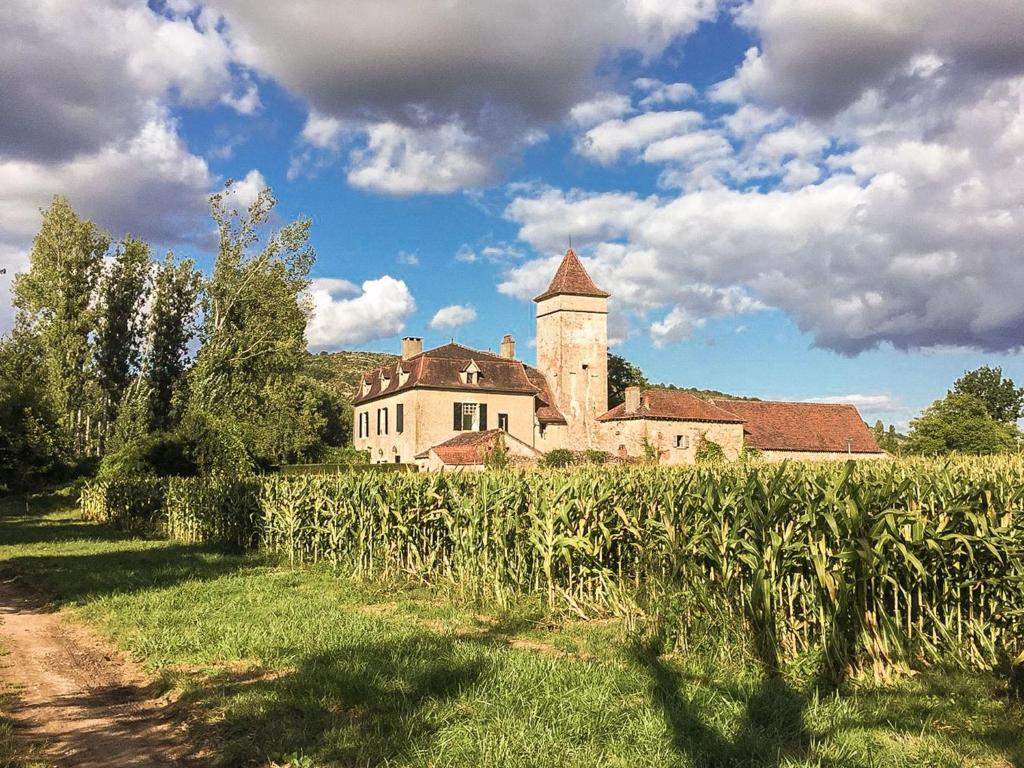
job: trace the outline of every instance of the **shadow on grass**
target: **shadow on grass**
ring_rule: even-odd
[[[166,588],[185,581],[214,579],[259,562],[256,557],[234,554],[216,546],[179,544],[156,539],[149,540],[104,525],[80,520],[71,498],[50,492],[29,497],[8,497],[0,501],[0,544],[11,547],[15,555],[0,559],[0,572],[21,577],[28,583],[45,591],[55,605],[85,601],[107,595]],[[20,554],[19,546],[31,547],[30,554]]]
[[[688,758],[695,766],[775,766],[807,756],[811,741],[804,727],[803,714],[808,698],[793,689],[778,675],[767,675],[753,695],[746,697],[743,723],[735,737],[727,739],[708,723],[699,707],[686,695],[681,674],[669,666],[655,649],[637,647],[632,650],[632,660],[647,672],[651,680],[651,698],[662,710],[675,750]]]
[[[222,766],[264,764],[269,761],[320,764],[372,766],[390,764],[417,753],[429,752],[436,731],[451,721],[450,701],[464,695],[480,678],[486,667],[481,653],[424,632],[402,640],[366,640],[302,657],[293,669],[278,673],[218,674],[186,694],[185,701],[204,710],[224,712],[215,726],[202,726],[201,738],[216,743]]]

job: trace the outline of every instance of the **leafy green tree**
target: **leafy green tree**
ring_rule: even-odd
[[[13,303],[17,310],[16,323],[27,333],[38,334],[43,354],[43,374],[60,418],[60,426],[71,437],[76,453],[81,454],[85,448],[87,364],[90,358],[90,338],[95,326],[94,295],[101,272],[104,256],[109,246],[109,238],[91,222],[80,218],[65,198],[57,196],[43,215],[42,226],[34,241],[29,257],[29,270],[15,277],[12,288]]]
[[[280,397],[296,396],[295,412],[303,411],[305,392],[297,381],[305,360],[305,329],[309,308],[305,294],[315,254],[308,241],[310,220],[302,217],[261,241],[261,231],[269,220],[275,201],[269,189],[261,191],[245,213],[233,207],[230,183],[225,193],[212,196],[210,204],[219,235],[219,250],[212,277],[205,283],[199,353],[189,375],[189,409],[202,412],[223,425],[234,424],[248,452],[263,461],[275,461],[281,452],[268,448],[278,442],[292,448],[298,444],[294,434],[283,432],[268,438],[272,428],[266,417],[271,407],[280,413]],[[318,422],[304,421],[303,427],[319,429]]]
[[[1016,435],[1016,429],[998,421],[991,416],[982,400],[971,395],[950,393],[945,398],[936,401],[917,418],[911,421],[911,430],[905,444],[906,450],[910,453],[925,455],[938,455],[955,452],[970,454],[988,454],[1005,452],[1013,447]]]
[[[119,405],[132,378],[139,368],[144,326],[143,307],[147,294],[151,263],[149,246],[143,241],[128,237],[120,243],[112,261],[102,277],[100,284],[94,356],[97,382],[102,396],[101,415],[104,421],[104,433],[116,419]]]
[[[268,382],[264,396],[264,408],[260,422],[254,433],[254,447],[256,455],[277,464],[319,460],[322,447],[330,443],[330,414],[335,410],[337,403],[328,391],[317,381],[307,376],[295,376],[288,379],[273,379]]]
[[[958,395],[970,395],[982,401],[992,418],[1003,423],[1012,423],[1024,416],[1024,388],[1018,388],[1012,379],[1003,377],[1001,367],[982,366],[961,376],[954,384],[952,392]]]
[[[0,492],[16,485],[27,486],[67,463],[71,452],[66,433],[58,427],[59,416],[43,375],[43,351],[38,337],[17,328],[11,336],[0,341]]]
[[[625,401],[625,389],[629,386],[646,387],[650,384],[640,368],[626,360],[622,356],[608,353],[608,402],[610,408]]]
[[[172,253],[168,253],[156,273],[153,291],[153,298],[148,325],[148,349],[144,368],[150,395],[150,414],[153,428],[160,430],[169,429],[173,424],[173,408],[174,394],[188,365],[187,348],[195,334],[195,321],[201,276],[193,267],[191,259],[175,264]]]

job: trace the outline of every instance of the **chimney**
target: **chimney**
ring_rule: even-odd
[[[420,337],[413,337],[409,336],[402,339],[401,352],[401,359],[406,360],[418,354],[422,353],[423,349],[423,339]]]
[[[515,359],[515,341],[512,335],[506,334],[501,341],[500,352],[501,357],[508,359]]]
[[[634,413],[638,411],[640,407],[641,397],[641,391],[639,386],[628,386],[625,390],[625,411],[628,413]]]

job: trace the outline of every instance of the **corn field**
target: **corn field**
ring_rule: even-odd
[[[368,577],[409,577],[454,588],[465,597],[505,604],[523,595],[539,595],[549,609],[583,616],[633,615],[656,606],[659,598],[695,588],[712,592],[725,610],[750,623],[766,663],[773,666],[804,652],[819,652],[833,674],[864,667],[881,672],[899,664],[938,663],[983,668],[1024,662],[1024,461],[1012,458],[891,461],[887,462],[610,468],[467,474],[358,473],[311,476],[151,480],[93,485],[81,497],[84,516],[134,530],[156,530],[175,539],[261,549],[297,564],[327,561],[346,572]]]

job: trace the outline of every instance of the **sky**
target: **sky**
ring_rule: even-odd
[[[991,363],[1024,384],[1024,4],[1017,0],[422,0],[164,1],[7,0],[0,21],[0,264],[0,333],[11,327],[8,280],[25,267],[42,208],[57,193],[118,238],[130,232],[209,268],[213,255],[207,197],[234,179],[233,194],[244,205],[266,184],[278,198],[277,221],[309,215],[316,251],[308,341],[312,350],[363,349],[397,352],[403,334],[496,349],[503,333],[513,333],[524,359],[532,360],[533,297],[545,287],[570,241],[598,285],[610,292],[611,350],[640,365],[651,380],[767,398],[854,402],[867,420],[905,425],[967,369]]]

